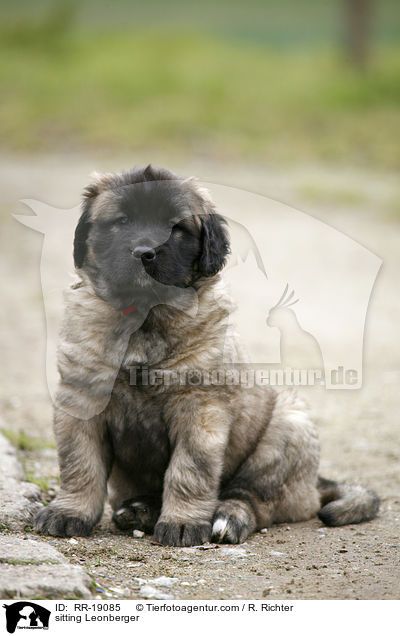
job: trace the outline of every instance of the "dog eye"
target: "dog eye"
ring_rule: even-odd
[[[114,222],[118,225],[123,225],[127,223],[128,222],[128,218],[125,216],[121,217],[120,217]]]
[[[171,231],[174,236],[180,238],[184,236],[185,234],[190,233],[190,232],[189,228],[184,224],[178,223],[173,226]]]
[[[178,226],[174,226],[172,229],[172,233],[173,237],[177,239],[181,239],[182,238],[184,234],[184,230],[182,227]]]

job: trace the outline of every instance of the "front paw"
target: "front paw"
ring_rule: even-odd
[[[233,514],[229,515],[230,514],[217,513],[214,518],[212,529],[212,539],[217,543],[229,543],[234,544],[243,543],[252,531],[252,527],[244,520],[237,517]]]
[[[174,546],[187,547],[195,545],[200,545],[209,541],[211,537],[211,524],[204,522],[195,524],[159,521],[154,528],[154,538],[161,544],[165,546]]]
[[[35,521],[35,530],[41,534],[46,534],[59,537],[88,536],[95,524],[76,515],[73,511],[63,510],[55,505],[51,504],[37,514]]]

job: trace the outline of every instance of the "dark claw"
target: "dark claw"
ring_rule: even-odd
[[[64,537],[81,536],[85,536],[89,535],[94,525],[95,524],[76,516],[68,512],[64,512],[51,505],[49,505],[38,514],[35,520],[35,530],[42,534],[47,534],[53,536]]]
[[[161,544],[165,546],[174,546],[187,547],[195,545],[200,545],[209,541],[211,536],[211,524],[207,523],[200,523],[195,525],[191,524],[182,524],[174,522],[163,522],[161,521],[156,524],[154,531],[154,538]]]

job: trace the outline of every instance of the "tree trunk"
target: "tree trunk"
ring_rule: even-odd
[[[370,48],[372,0],[345,0],[346,14],[347,42],[347,46],[349,58],[353,66],[360,70],[366,70],[369,59]]]

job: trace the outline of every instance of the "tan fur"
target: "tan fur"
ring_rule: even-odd
[[[167,305],[152,307],[149,317],[151,329],[135,329],[135,315],[124,316],[102,299],[84,268],[66,295],[66,310],[59,347],[60,384],[55,413],[55,430],[60,459],[61,487],[56,500],[39,515],[36,526],[39,531],[62,535],[87,534],[102,514],[107,484],[113,508],[118,512],[125,501],[145,494],[142,489],[162,489],[162,505],[155,531],[156,538],[163,544],[188,545],[210,539],[214,522],[214,540],[237,542],[244,540],[250,532],[276,522],[304,520],[316,515],[320,507],[317,477],[319,450],[317,435],[303,402],[291,390],[277,394],[269,386],[247,388],[239,385],[201,386],[162,384],[143,388],[129,385],[129,371],[135,365],[158,369],[161,378],[164,373],[229,368],[222,358],[244,363],[239,344],[231,331],[227,332],[227,322],[232,306],[218,274],[197,283],[195,303],[184,312]],[[124,448],[115,448],[115,441],[123,438],[126,417],[143,419],[143,428],[149,427],[149,438],[166,439],[170,450],[166,460],[164,442],[158,441],[147,451],[151,460],[160,456],[159,464],[165,461],[165,472],[146,473],[146,465],[138,476],[124,465]],[[115,204],[109,200],[108,188],[114,183],[115,175],[101,176],[86,195],[95,200],[92,219],[115,214]],[[192,201],[202,200],[202,212],[212,204],[195,182],[185,181],[186,187],[192,188]],[[94,259],[89,240],[88,260]],[[146,435],[139,442],[146,445]]]

